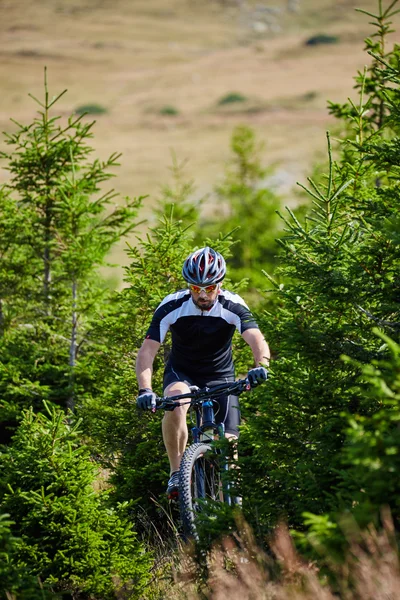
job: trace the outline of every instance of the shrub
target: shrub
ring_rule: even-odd
[[[227,166],[224,178],[216,189],[218,201],[213,209],[212,217],[204,217],[201,226],[201,236],[205,234],[214,239],[221,230],[223,235],[228,235],[233,232],[236,239],[231,251],[232,255],[228,264],[230,277],[237,283],[244,278],[250,278],[250,286],[254,292],[256,287],[265,285],[265,279],[260,269],[271,269],[276,261],[277,245],[275,239],[278,235],[279,219],[276,212],[280,205],[278,197],[266,186],[266,179],[270,171],[262,165],[263,144],[258,141],[255,130],[240,124],[233,131],[231,139],[231,158]]]
[[[339,42],[339,38],[337,36],[325,34],[316,34],[306,40],[305,45],[310,46],[314,46],[326,44],[335,44]]]
[[[60,409],[48,409],[48,416],[42,413],[35,415],[32,410],[26,412],[13,440],[13,444],[0,457],[0,511],[10,515],[14,551],[13,563],[16,568],[25,568],[30,577],[38,576],[45,587],[55,593],[60,590],[93,595],[105,599],[114,597],[116,590],[123,586],[129,588],[133,595],[145,580],[149,565],[149,555],[145,556],[130,523],[124,515],[126,505],[120,505],[113,509],[107,505],[107,492],[95,493],[94,486],[97,470],[89,458],[88,449],[79,444],[81,433],[76,425],[69,425]]]
[[[3,592],[5,592],[8,598],[14,598],[18,593],[18,597],[27,600],[38,598],[43,599],[47,597],[42,590],[38,579],[28,573],[25,565],[16,564],[15,558],[17,546],[19,540],[12,535],[11,528],[14,522],[9,519],[9,514],[0,514],[0,597],[3,598]]]
[[[93,123],[74,115],[62,124],[59,116],[54,112],[57,101],[63,96],[63,92],[51,100],[45,76],[44,101],[35,100],[40,109],[39,114],[27,125],[15,122],[16,130],[5,136],[5,146],[9,149],[0,153],[10,174],[9,182],[0,193],[0,212],[2,219],[0,230],[0,287],[1,291],[0,322],[2,341],[0,348],[0,436],[4,443],[4,434],[13,430],[23,409],[33,406],[41,411],[43,398],[73,409],[78,395],[79,376],[75,376],[79,360],[89,349],[93,338],[87,335],[92,320],[107,302],[107,293],[98,269],[105,261],[111,247],[135,226],[133,220],[141,202],[137,199],[115,203],[116,192],[102,188],[112,176],[111,170],[118,164],[119,155],[115,153],[104,161],[90,158],[93,150],[88,143],[92,136]]]
[[[349,426],[346,432],[346,441],[342,454],[342,469],[343,482],[341,486],[342,495],[350,498],[354,506],[353,511],[358,521],[366,526],[373,518],[379,519],[379,510],[382,505],[388,505],[397,527],[400,521],[399,479],[397,475],[400,465],[399,447],[400,443],[400,345],[376,329],[376,334],[385,342],[387,355],[381,360],[373,360],[370,364],[362,365],[356,362],[362,372],[360,384],[364,389],[366,395],[379,402],[379,409],[372,415],[357,414],[349,417]]]
[[[260,318],[260,325],[277,357],[272,365],[273,376],[264,390],[257,392],[257,413],[250,414],[242,429],[241,442],[251,446],[243,470],[245,508],[249,521],[257,514],[257,528],[268,530],[283,514],[292,528],[304,528],[304,512],[318,516],[317,526],[333,539],[330,516],[348,510],[363,524],[373,521],[381,501],[388,501],[396,520],[399,514],[397,480],[392,476],[398,468],[397,448],[399,441],[396,425],[399,414],[396,404],[383,403],[380,395],[366,393],[365,381],[359,379],[361,368],[371,363],[382,371],[381,363],[387,361],[388,350],[372,331],[377,324],[383,333],[399,343],[398,217],[400,192],[397,180],[399,139],[392,127],[398,128],[400,75],[397,46],[391,53],[383,42],[388,29],[387,15],[380,11],[376,18],[377,34],[366,46],[378,58],[358,79],[360,99],[334,111],[345,121],[351,137],[341,143],[340,160],[334,160],[328,143],[329,170],[326,178],[317,183],[310,178],[307,191],[314,204],[302,224],[289,208],[283,219],[287,228],[280,243],[284,250],[280,257],[281,264],[270,279],[276,291],[276,306]],[[391,375],[382,380],[395,395],[397,383]],[[397,358],[387,370],[390,375],[398,368]],[[353,361],[343,362],[341,355],[348,355]]]
[[[179,113],[178,108],[177,110],[174,106],[168,105],[164,105],[160,110],[160,115],[167,116],[177,116]]]
[[[98,104],[92,103],[94,104],[87,104],[81,105],[76,108],[74,112],[79,115],[87,114],[94,115],[98,115],[107,113],[109,111],[103,106]]]
[[[220,106],[235,103],[241,103],[246,101],[247,97],[239,93],[235,92],[231,92],[224,96],[218,101],[218,105]]]
[[[316,99],[319,93],[313,90],[308,92],[307,92],[301,96],[301,98],[302,100],[307,102],[312,101]]]

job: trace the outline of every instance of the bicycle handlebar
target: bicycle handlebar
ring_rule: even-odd
[[[239,380],[210,387],[206,387],[183,394],[167,397],[156,397],[156,408],[161,408],[165,410],[172,410],[177,407],[187,404],[195,405],[203,400],[210,399],[215,399],[224,394],[231,394],[233,393],[239,395],[245,391],[249,391],[252,388],[249,381],[247,378]],[[179,402],[179,400],[183,400],[185,399],[190,399],[190,402]]]

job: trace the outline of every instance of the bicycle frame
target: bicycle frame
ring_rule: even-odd
[[[201,406],[197,405],[195,406],[196,418],[196,426],[192,427],[191,432],[194,443],[202,441],[213,441],[216,432],[218,436],[221,439],[225,437],[225,427],[223,423],[219,424],[215,424],[215,416],[212,398],[210,398],[201,403]],[[212,431],[212,437],[209,437],[208,432]]]
[[[247,379],[246,379],[201,389],[194,388],[188,393],[172,397],[159,398],[159,406],[166,410],[170,410],[187,403],[180,401],[188,399],[191,406],[195,411],[196,415],[196,425],[191,428],[192,439],[194,444],[202,442],[214,446],[214,436],[217,435],[219,439],[225,439],[225,427],[223,423],[219,424],[215,423],[215,417],[213,400],[217,400],[219,395],[226,394],[239,394],[246,390],[250,390],[250,385]],[[220,462],[220,469],[226,473],[229,469],[229,465],[224,454],[220,449],[216,449]],[[229,489],[229,485],[224,484],[221,490],[224,503],[231,505],[232,499]],[[204,478],[200,472],[198,479],[200,486],[204,484]]]

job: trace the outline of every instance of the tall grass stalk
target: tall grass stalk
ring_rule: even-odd
[[[348,536],[349,550],[345,560],[340,564],[325,556],[325,562],[329,567],[331,578],[321,574],[316,564],[303,559],[296,550],[287,527],[283,524],[277,527],[269,542],[267,552],[258,546],[248,524],[240,524],[240,534],[226,538],[212,549],[207,558],[206,571],[195,561],[193,547],[177,552],[170,576],[161,577],[146,598],[162,598],[165,593],[170,600],[335,600],[394,600],[399,597],[400,583],[399,551],[392,520],[388,511],[382,511],[382,527],[379,531],[372,526],[363,531],[354,532]]]

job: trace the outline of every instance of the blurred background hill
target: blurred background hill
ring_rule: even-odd
[[[122,152],[121,166],[116,172],[115,188],[125,196],[149,195],[142,215],[151,219],[152,206],[170,175],[171,151],[181,160],[187,160],[186,174],[195,180],[197,197],[211,193],[222,175],[230,153],[229,142],[234,125],[244,124],[254,128],[260,141],[265,142],[264,163],[275,167],[269,181],[289,205],[293,200],[293,185],[311,172],[313,165],[325,152],[325,131],[335,125],[326,108],[327,100],[343,102],[353,94],[353,78],[369,59],[363,51],[363,39],[372,33],[367,16],[356,14],[355,7],[375,11],[377,0],[275,0],[248,2],[237,0],[145,0],[0,0],[0,83],[1,87],[0,126],[2,131],[12,131],[15,127],[10,118],[29,124],[38,108],[28,94],[43,98],[44,67],[47,66],[50,95],[55,95],[67,88],[68,92],[57,105],[65,116],[87,110],[96,121],[93,144],[99,157],[104,159],[113,151]],[[1,163],[0,182],[4,182],[8,175]]]

